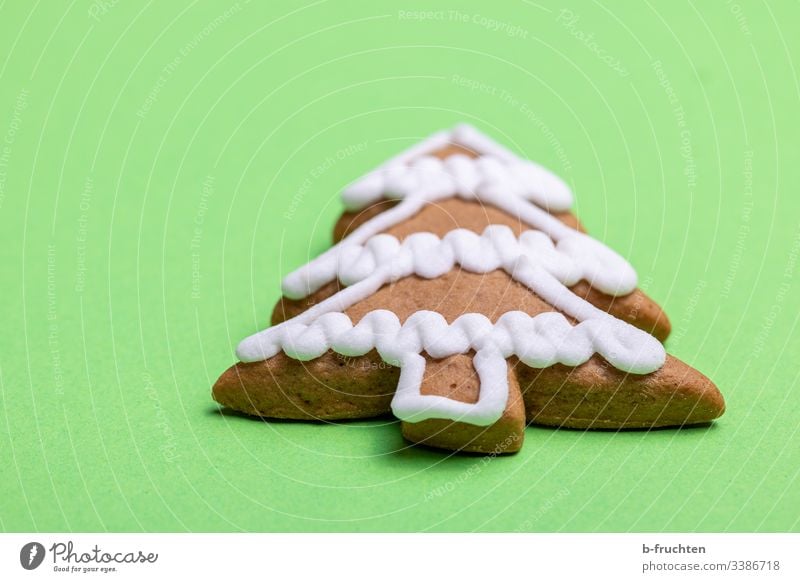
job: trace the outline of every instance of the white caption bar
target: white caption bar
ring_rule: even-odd
[[[800,534],[342,534],[1,534],[0,539],[0,580],[174,580],[196,575],[207,581],[217,576],[224,580],[248,579],[297,580],[429,580],[436,576],[466,580],[515,578],[543,580],[576,579],[580,577],[621,580],[800,580]]]

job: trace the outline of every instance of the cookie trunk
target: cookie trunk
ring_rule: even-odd
[[[525,418],[525,409],[516,375],[510,369],[508,375],[509,393],[508,402],[501,418],[491,426],[479,426],[450,420],[432,419],[416,423],[402,422],[402,434],[409,441],[447,450],[493,454],[504,454],[518,452],[524,440]],[[428,359],[420,392],[424,395],[442,396],[462,402],[474,403],[478,400],[480,388],[478,376],[474,368],[472,354],[464,355],[460,354],[439,360]]]

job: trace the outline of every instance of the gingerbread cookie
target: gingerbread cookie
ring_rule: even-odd
[[[655,336],[666,337],[670,327],[662,311],[636,287],[636,273],[624,259],[580,230],[579,223],[568,212],[572,199],[568,186],[548,171],[521,159],[468,126],[437,134],[352,185],[343,195],[348,208],[336,232],[351,232],[332,249],[283,279],[283,296],[273,315],[274,326],[244,340],[236,351],[241,361],[223,374],[214,386],[213,397],[225,406],[256,416],[303,419],[363,418],[391,412],[402,421],[403,434],[409,440],[447,449],[499,453],[519,451],[527,422],[579,428],[645,428],[710,422],[725,410],[720,392],[705,376],[669,355]]]

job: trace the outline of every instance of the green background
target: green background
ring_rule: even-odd
[[[795,63],[800,49],[797,2],[584,2],[429,2],[389,3],[29,2],[0,2],[0,322],[1,439],[0,530],[301,530],[800,531],[798,352],[800,221],[800,81]],[[417,139],[464,119],[565,177],[576,192],[576,211],[592,233],[632,261],[647,292],[664,305],[675,327],[667,349],[713,378],[726,396],[729,412],[711,428],[615,433],[528,428],[522,453],[502,458],[455,456],[405,445],[392,419],[344,424],[266,423],[218,413],[209,386],[233,360],[235,343],[264,325],[279,294],[279,277],[329,246],[342,186]]]

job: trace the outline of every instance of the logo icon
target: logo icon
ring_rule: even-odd
[[[29,542],[23,546],[20,552],[20,562],[23,568],[27,570],[33,570],[40,566],[45,557],[45,549],[43,545],[37,542]]]

